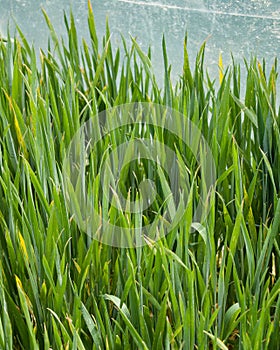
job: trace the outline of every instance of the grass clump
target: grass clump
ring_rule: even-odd
[[[164,87],[160,88],[152,72],[151,53],[144,54],[134,39],[129,47],[124,39],[122,49],[112,49],[108,24],[102,43],[97,37],[92,10],[89,5],[88,21],[91,42],[79,44],[73,16],[66,18],[67,42],[60,41],[45,13],[51,39],[46,52],[40,51],[40,60],[19,29],[19,38],[0,40],[0,273],[0,349],[261,349],[276,349],[280,347],[280,274],[279,226],[280,210],[279,191],[280,181],[279,168],[280,154],[279,113],[276,96],[277,60],[268,72],[265,62],[259,63],[255,57],[246,63],[247,75],[244,98],[240,95],[241,86],[240,67],[234,63],[221,74],[219,87],[212,81],[204,67],[204,44],[197,56],[194,71],[190,69],[185,42],[183,73],[175,85],[171,83],[169,64],[163,39]],[[149,241],[144,247],[116,248],[91,239],[78,226],[68,210],[62,175],[62,163],[75,132],[88,120],[103,111],[119,105],[135,102],[151,102],[169,107],[189,118],[199,130],[211,148],[217,175],[215,190],[209,199],[209,213],[191,232],[192,202],[188,206],[180,223],[170,234],[157,241]],[[98,165],[104,153],[131,134],[124,127],[99,144],[100,152],[88,167],[103,217],[113,221],[120,215],[113,206],[107,205],[98,183]],[[184,147],[162,133],[161,138],[172,147],[176,146],[184,165],[189,169],[190,183],[203,184],[203,176],[196,168]],[[136,178],[150,178],[149,164],[144,162],[140,170],[137,164],[122,180],[124,188],[128,189]],[[159,210],[163,198],[157,197],[152,212]],[[150,136],[160,135],[159,131],[149,127],[145,132]],[[123,215],[123,225],[133,225],[135,217],[130,219]],[[193,185],[193,202],[199,196]],[[144,220],[153,220],[153,215],[147,215]]]

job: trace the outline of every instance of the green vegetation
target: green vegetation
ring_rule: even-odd
[[[68,35],[66,43],[58,38],[46,14],[51,37],[48,50],[40,53],[40,65],[35,52],[18,28],[19,39],[0,41],[0,335],[0,349],[258,349],[280,349],[280,309],[280,199],[280,114],[277,108],[276,95],[277,61],[268,73],[265,62],[259,63],[256,58],[246,63],[247,77],[244,99],[240,94],[240,67],[234,63],[220,75],[220,84],[214,84],[203,66],[204,45],[198,53],[194,70],[190,69],[185,42],[182,75],[175,86],[170,82],[170,71],[163,39],[164,87],[160,88],[152,72],[150,53],[144,55],[134,38],[129,46],[124,40],[121,50],[111,48],[109,26],[102,41],[98,43],[92,10],[89,5],[88,23],[91,41],[79,45],[73,17],[65,21]],[[81,231],[68,211],[62,176],[62,163],[71,140],[83,123],[105,109],[126,103],[151,101],[161,105],[166,105],[188,117],[196,125],[210,145],[216,166],[217,178],[214,191],[209,199],[209,213],[196,227],[195,233],[191,231],[192,202],[187,207],[181,223],[162,239],[137,248],[116,248],[91,239]],[[190,183],[203,185],[203,176],[179,142],[149,127],[146,134],[161,138],[181,155],[181,160],[189,170]],[[119,214],[123,225],[128,227],[138,218],[128,218],[107,203],[99,187],[96,165],[93,161],[87,168],[93,180],[103,217],[114,222]],[[124,174],[123,184],[128,189],[134,178],[149,178],[149,162],[135,168],[136,172]],[[129,136],[125,127],[100,144],[100,159],[117,141]],[[144,221],[154,220],[152,214],[162,206],[165,193],[164,188],[153,204],[153,212],[145,214]],[[192,200],[198,200],[197,186],[193,185]],[[163,172],[159,181],[165,177]]]

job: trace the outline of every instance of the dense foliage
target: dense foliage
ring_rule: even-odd
[[[102,42],[98,42],[92,10],[89,5],[88,22],[91,41],[79,43],[73,17],[66,19],[67,43],[58,38],[46,14],[51,37],[48,49],[38,57],[18,28],[18,38],[0,41],[0,326],[0,349],[249,349],[280,349],[280,239],[279,235],[280,213],[279,189],[280,185],[280,119],[276,96],[277,61],[268,72],[264,62],[259,63],[255,57],[246,63],[247,79],[240,77],[240,67],[234,63],[225,71],[221,71],[219,83],[212,81],[203,66],[204,46],[199,51],[193,72],[190,68],[185,42],[182,75],[175,85],[171,83],[165,43],[163,38],[164,87],[160,88],[152,71],[150,52],[144,55],[134,38],[129,46],[124,39],[122,49],[111,48],[109,26]],[[117,105],[141,101],[170,106],[192,120],[210,145],[216,166],[217,180],[209,202],[209,211],[194,233],[191,229],[192,205],[188,206],[179,226],[162,239],[137,248],[115,248],[91,239],[81,231],[68,211],[61,172],[63,158],[74,134],[84,122],[101,111]],[[112,220],[116,217],[116,208],[103,204],[102,194],[97,191],[103,215]],[[201,180],[199,172],[193,173],[192,164],[177,144],[178,149],[197,183]],[[144,176],[150,167],[144,165],[135,176]],[[109,143],[100,144],[100,158],[104,152]],[[132,221],[123,216],[122,225],[130,225]],[[128,174],[123,183],[128,187],[132,175]],[[245,81],[245,93],[241,94],[241,80]],[[153,220],[148,214],[144,220]],[[112,136],[110,143],[117,142]]]

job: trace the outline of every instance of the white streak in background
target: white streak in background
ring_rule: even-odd
[[[164,9],[171,9],[182,10],[190,12],[195,12],[211,14],[226,16],[239,17],[254,18],[258,19],[279,20],[280,22],[280,17],[269,15],[248,14],[233,12],[228,12],[216,10],[203,9],[184,7],[179,6],[175,5],[162,4],[157,2],[150,2],[131,0],[117,0],[120,2],[139,5],[154,7],[158,7]]]

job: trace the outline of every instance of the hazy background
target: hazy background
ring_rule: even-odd
[[[112,35],[112,42],[117,45],[121,44],[120,33],[129,38],[129,33],[136,38],[145,51],[150,44],[152,48],[155,74],[161,79],[163,74],[161,51],[161,39],[164,32],[166,39],[170,63],[172,63],[172,76],[174,80],[182,72],[183,47],[184,33],[188,32],[188,45],[190,57],[193,63],[197,51],[204,40],[208,37],[206,49],[206,64],[212,76],[217,76],[218,70],[217,64],[219,53],[222,52],[225,63],[230,62],[230,53],[232,52],[237,61],[241,61],[244,56],[248,58],[252,53],[257,54],[260,58],[265,57],[270,65],[274,57],[279,55],[280,43],[280,0],[250,0],[236,1],[226,0],[222,1],[198,0],[183,1],[177,0],[150,1],[116,0],[110,1],[92,0],[98,34],[103,36],[105,25],[105,19],[108,14]],[[42,7],[46,10],[57,31],[64,35],[63,10],[68,14],[71,7],[74,13],[78,30],[80,37],[88,38],[87,25],[87,1],[51,0],[46,1],[10,0],[0,0],[0,33],[5,35],[8,22],[12,34],[14,30],[14,20],[18,23],[29,40],[33,41],[36,47],[46,47],[48,32],[41,11]]]

